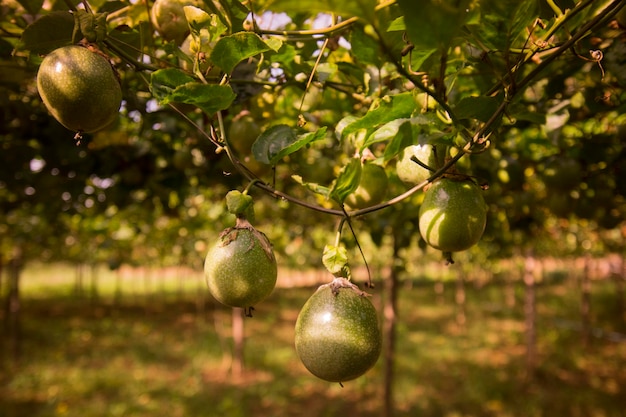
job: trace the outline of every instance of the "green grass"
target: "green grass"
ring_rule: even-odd
[[[293,329],[299,309],[314,289],[310,288],[277,289],[270,298],[258,306],[253,318],[246,318],[245,372],[240,376],[231,375],[231,310],[216,304],[205,292],[201,278],[194,276],[164,278],[153,272],[139,273],[134,282],[129,276],[116,285],[116,275],[102,270],[96,298],[88,290],[76,296],[73,270],[60,266],[30,269],[23,282],[21,357],[15,364],[4,349],[0,372],[0,417],[27,416],[142,416],[380,416],[382,412],[383,360],[364,376],[341,387],[314,378],[302,367],[293,348]],[[593,417],[626,416],[626,340],[612,341],[605,336],[626,333],[623,315],[616,314],[614,287],[610,282],[594,282],[592,302],[592,324],[597,330],[589,346],[582,345],[581,333],[574,324],[579,323],[579,293],[576,285],[568,280],[536,288],[540,315],[537,321],[537,366],[532,378],[526,374],[523,303],[523,288],[515,287],[516,302],[513,307],[506,307],[503,286],[489,285],[477,289],[467,284],[466,325],[458,325],[453,283],[447,283],[442,297],[438,300],[431,284],[420,283],[400,289],[395,389],[396,416],[589,416]],[[380,308],[380,285],[372,291],[374,304]]]

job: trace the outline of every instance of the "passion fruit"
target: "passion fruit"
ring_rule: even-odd
[[[184,11],[184,7],[188,5],[191,6],[200,7],[204,4],[199,0],[156,0],[151,9],[151,19],[156,29],[163,38],[169,41],[173,41],[180,45],[184,41],[189,31],[188,23]]]
[[[270,295],[275,286],[277,278],[277,263],[270,242],[264,234],[250,226],[251,227],[235,227],[227,229],[222,233],[216,243],[211,247],[206,256],[204,266],[205,277],[209,290],[213,297],[226,306],[246,308],[253,306]]]
[[[361,376],[375,365],[381,352],[382,343],[376,310],[365,293],[344,278],[336,278],[331,283],[320,286],[317,290],[307,301],[301,310],[296,322],[295,333],[295,346],[297,354],[304,365],[311,373],[321,379],[331,382],[345,382]]]
[[[65,127],[76,132],[90,133],[102,129],[114,121],[118,114],[122,99],[121,86],[116,74],[109,61],[101,55],[81,46],[73,45],[56,49],[44,58],[37,73],[37,87],[40,95],[45,105],[52,115]]]
[[[432,145],[412,145],[403,149],[400,154],[396,167],[397,174],[400,180],[407,185],[412,186],[420,184],[429,178],[439,166],[437,153]],[[413,160],[413,156],[421,162],[432,169],[432,171],[422,166]]]
[[[433,183],[425,193],[424,200],[419,211],[419,227],[421,236],[430,246],[445,252],[454,252],[466,250],[477,243],[483,234],[486,224],[487,207],[485,203],[481,188],[471,180],[461,180],[442,178]]]
[[[388,187],[388,178],[384,168],[380,165],[373,163],[363,163],[359,183],[355,191],[346,198],[345,203],[349,208],[356,209],[360,209],[372,206],[381,203],[384,199],[386,195]]]

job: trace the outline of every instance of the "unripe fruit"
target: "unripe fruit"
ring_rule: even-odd
[[[112,122],[117,117],[122,98],[120,83],[110,63],[104,57],[81,46],[74,45],[56,49],[45,57],[40,66],[37,76],[37,87],[40,95],[49,112],[63,125],[72,131],[89,133],[102,129]]]
[[[430,177],[435,172],[425,168],[411,159],[414,157],[432,169],[438,169],[437,156],[433,149],[433,145],[412,145],[403,149],[399,155],[399,159],[396,165],[396,171],[398,176],[401,181],[410,186],[414,186],[421,183]]]
[[[323,285],[307,300],[296,321],[295,345],[297,353],[302,362],[311,373],[324,380],[332,382],[343,382],[357,378],[374,366],[380,354],[382,345],[376,310],[365,294],[357,289],[344,278],[336,278],[332,283]]]
[[[203,3],[197,0],[156,0],[151,9],[151,18],[155,27],[164,39],[181,44],[189,32],[189,27],[184,10],[184,6],[190,5],[191,6],[201,7]]]
[[[421,236],[430,246],[445,252],[454,252],[466,250],[479,241],[485,229],[487,209],[480,187],[470,180],[457,180],[442,178],[433,183],[431,187],[425,192],[424,200],[419,211],[419,227]]]
[[[360,209],[372,206],[381,203],[384,199],[386,195],[388,186],[388,179],[385,170],[382,166],[372,163],[364,163],[362,167],[361,175],[357,189],[345,199],[345,204],[352,209]]]
[[[204,270],[207,284],[212,295],[220,302],[228,306],[245,308],[253,306],[270,295],[275,286],[277,277],[277,264],[270,243],[262,233],[250,227],[251,228],[231,228],[224,231],[216,243],[211,247],[205,259]]]
[[[250,155],[253,144],[262,132],[260,127],[256,122],[254,118],[248,111],[241,113],[234,117],[228,131],[228,139],[231,146],[239,155],[244,156]]]

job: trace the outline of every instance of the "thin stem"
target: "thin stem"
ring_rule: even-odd
[[[555,20],[554,24],[538,39],[533,42],[535,44],[529,49],[523,48],[518,52],[526,55],[521,59],[508,71],[507,76],[502,78],[485,93],[486,97],[494,94],[503,87],[505,79],[514,80],[514,75],[518,73],[522,67],[538,54],[550,53],[546,56],[550,57],[553,54],[561,55],[560,47],[556,47],[544,48],[547,42],[564,24],[593,3],[593,0],[585,0],[572,9],[558,16]],[[509,51],[515,53],[514,48]],[[486,52],[491,52],[488,50],[482,49]],[[542,62],[546,59],[542,57]],[[533,35],[530,33],[529,37]]]
[[[76,11],[77,9],[73,2],[70,0],[63,0],[67,7],[72,11]]]
[[[425,85],[420,79],[417,79],[415,75],[407,70],[392,52],[388,45],[384,41],[378,28],[374,27],[375,30],[378,36],[378,41],[385,54],[394,65],[399,73],[410,81],[414,86],[434,99],[439,106],[447,113],[456,126],[459,122],[451,108],[447,103],[444,98],[440,97],[437,91],[432,90]]]
[[[341,22],[337,23],[325,28],[316,29],[285,31],[287,30],[281,30],[259,29],[256,24],[256,20],[253,20],[255,28],[255,32],[262,35],[281,35],[287,37],[314,37],[323,35],[326,36],[330,36],[347,29],[361,18],[357,16],[353,16]],[[379,11],[396,3],[396,0],[386,0],[375,6],[374,11]]]
[[[299,110],[300,114],[302,112],[302,108],[307,94],[318,67],[320,63],[324,53],[329,41],[329,38],[326,38],[323,43],[318,56],[312,69],[306,85],[305,90],[300,103]]]
[[[130,65],[134,67],[138,70],[145,71],[156,71],[158,68],[146,63],[139,61],[126,52],[124,49],[119,47],[111,41],[115,38],[108,38],[103,41],[105,46],[128,63]]]
[[[325,28],[304,30],[289,31],[279,30],[273,30],[259,29],[255,31],[261,35],[281,35],[287,37],[314,37],[324,35],[329,36],[341,31],[345,30],[360,19],[357,17],[352,17],[343,21]]]
[[[335,239],[335,245],[337,248],[340,244],[343,226],[347,219],[347,217],[342,217],[338,225],[336,234]]]
[[[555,13],[557,17],[559,17],[563,15],[563,12],[553,0],[546,0],[546,1],[550,7]]]
[[[526,75],[518,84],[518,89],[522,88],[528,84],[542,71],[552,62],[570,48],[583,37],[587,35],[589,31],[593,28],[600,22],[615,15],[624,5],[624,0],[615,0],[593,19],[584,24],[581,28],[550,55],[545,58],[541,63]]]
[[[261,181],[258,179],[254,179],[250,181],[250,182],[246,187],[242,193],[242,194],[246,195],[248,194],[250,189],[256,184],[254,183]]]

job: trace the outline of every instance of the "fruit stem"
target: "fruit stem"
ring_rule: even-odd
[[[452,252],[443,252],[443,256],[447,266],[455,263],[452,256]]]
[[[255,178],[251,180],[242,193],[244,195],[248,195],[249,191],[252,187],[256,185],[257,182],[260,182],[260,179],[256,178]]]
[[[320,289],[326,287],[330,287],[333,294],[336,296],[341,288],[346,288],[355,291],[358,295],[363,296],[371,296],[367,292],[360,290],[357,285],[354,284],[347,279],[342,277],[335,277],[330,283],[320,286]]]
[[[366,286],[370,288],[374,287],[372,280],[371,273],[367,259],[361,246],[359,240],[351,222],[350,217],[346,211],[344,206],[341,207],[344,213],[344,217],[340,221],[336,238],[336,245],[339,246],[340,238],[344,222],[347,223],[350,229],[352,235],[355,241],[355,243],[358,249],[367,271],[368,279]]]
[[[129,64],[134,67],[138,70],[147,71],[155,71],[158,69],[153,66],[137,60],[131,56],[124,50],[113,43],[111,41],[112,38],[108,38],[103,40],[103,44],[109,49]]]
[[[416,163],[421,167],[431,172],[433,172],[436,170],[426,164],[420,160],[414,155],[410,158],[411,161]]]
[[[340,244],[340,242],[342,231],[343,226],[346,220],[346,217],[342,217],[339,223],[336,234],[335,241],[335,246],[339,246]]]

